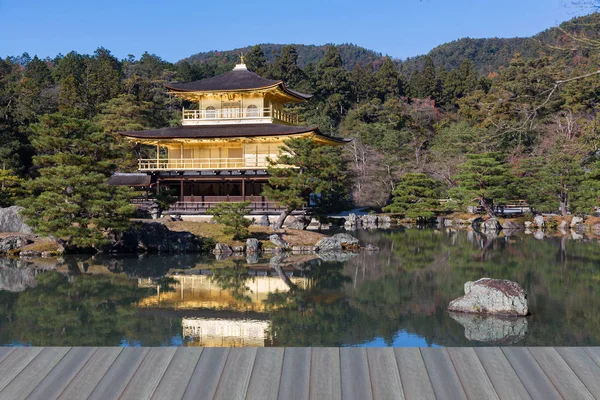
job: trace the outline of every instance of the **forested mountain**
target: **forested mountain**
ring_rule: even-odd
[[[380,64],[383,58],[382,54],[353,44],[335,45],[339,52],[345,67],[350,70],[357,64],[363,66],[369,64]],[[247,46],[247,47],[224,51],[211,51],[198,53],[183,60],[190,62],[225,63],[239,62],[240,54],[248,54],[251,50],[253,46]],[[314,45],[292,44],[296,49],[298,56],[297,63],[299,67],[304,68],[310,63],[316,63],[323,58],[329,45]],[[272,63],[276,57],[281,54],[284,44],[259,44],[268,63]]]

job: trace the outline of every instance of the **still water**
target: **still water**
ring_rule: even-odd
[[[490,239],[471,232],[406,229],[393,231],[355,232],[363,244],[370,243],[380,248],[379,253],[341,254],[320,258],[314,255],[252,260],[233,258],[222,260],[199,255],[110,257],[102,256],[67,257],[63,260],[31,263],[18,260],[0,259],[0,345],[78,346],[459,346],[500,345],[553,346],[600,346],[600,246],[596,239],[575,239],[565,236],[539,240],[527,235]],[[446,310],[449,301],[463,294],[463,283],[482,277],[502,278],[517,281],[527,291],[531,316],[513,319],[481,318],[449,314]]]

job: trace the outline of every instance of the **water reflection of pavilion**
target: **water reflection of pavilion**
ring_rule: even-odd
[[[270,293],[289,291],[289,286],[273,271],[259,268],[248,270],[246,278],[242,281],[244,297],[236,296],[233,290],[223,288],[209,270],[200,270],[195,274],[169,275],[174,281],[170,286],[172,291],[158,290],[156,295],[145,298],[137,306],[144,312],[174,312],[181,317],[182,335],[192,345],[213,347],[264,346],[270,326],[267,316],[264,303]],[[294,276],[292,270],[284,271],[292,283],[300,287],[306,287],[309,283],[307,278]],[[146,286],[155,285],[150,279],[139,279],[139,285]]]

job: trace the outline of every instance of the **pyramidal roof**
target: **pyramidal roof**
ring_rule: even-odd
[[[266,79],[247,69],[246,65],[242,63],[236,65],[232,71],[213,77],[186,83],[177,83],[165,85],[167,88],[178,92],[211,92],[228,91],[251,90],[262,89],[279,86],[286,93],[301,100],[306,100],[311,99],[312,95],[301,93],[288,88],[282,80],[278,80]]]

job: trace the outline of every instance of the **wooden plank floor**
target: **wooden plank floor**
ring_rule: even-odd
[[[505,348],[229,348],[14,348],[0,347],[0,400],[31,399],[166,399],[225,399],[229,400],[262,399],[360,399],[600,399],[600,348],[509,347]]]

